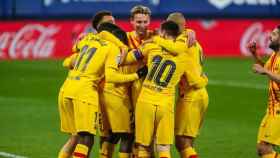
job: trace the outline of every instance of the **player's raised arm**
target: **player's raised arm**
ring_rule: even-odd
[[[269,79],[278,83],[280,83],[280,74],[278,73],[273,72],[268,69],[267,69],[261,65],[259,64],[254,64],[253,67],[253,71],[258,74],[265,75],[266,75]]]
[[[142,60],[146,60],[149,53],[150,52],[159,51],[162,49],[159,46],[153,43],[144,43],[146,44],[142,44],[138,49],[133,49],[129,52],[128,52],[121,65],[127,65],[135,63],[138,61]]]
[[[263,62],[261,57],[259,55],[257,51],[257,45],[255,41],[248,43],[247,47],[253,58],[255,62],[256,63],[261,65],[264,66],[264,62]]]
[[[183,52],[186,52],[188,49],[187,45],[186,47],[186,42],[185,40],[180,38],[180,39],[173,41],[175,40],[165,39],[159,36],[157,36],[153,38],[153,41],[157,44],[161,46],[167,50],[168,50],[169,53],[175,56]]]
[[[75,53],[70,56],[64,59],[63,63],[63,67],[67,68],[68,69],[73,69],[74,65],[77,55],[77,53]]]
[[[115,36],[111,33],[107,31],[100,31],[102,32],[98,33],[98,36],[103,39],[109,41],[113,43],[120,48],[126,49],[127,52],[128,48],[127,45],[126,45]],[[103,26],[102,24],[101,26]]]

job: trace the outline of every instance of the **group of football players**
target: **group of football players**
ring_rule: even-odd
[[[175,138],[176,147],[182,158],[199,158],[193,146],[194,141],[202,124],[208,104],[208,96],[206,88],[208,79],[203,72],[203,52],[199,43],[195,38],[195,33],[190,29],[186,29],[184,15],[178,12],[171,13],[166,20],[162,22],[158,30],[149,30],[151,12],[149,8],[141,5],[137,5],[131,9],[130,21],[134,30],[130,32],[126,32],[116,25],[112,13],[108,11],[99,11],[93,18],[91,22],[95,32],[84,33],[79,36],[72,49],[73,54],[64,60],[63,66],[69,69],[68,75],[59,92],[59,108],[61,123],[61,131],[70,134],[69,138],[59,153],[59,158],[88,158],[94,142],[94,137],[99,130],[100,140],[100,147],[99,158],[111,158],[116,144],[120,144],[118,156],[122,158],[136,157],[143,158],[157,156],[161,158],[171,158],[170,147]]]

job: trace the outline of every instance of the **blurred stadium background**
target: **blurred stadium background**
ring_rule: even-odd
[[[0,83],[0,157],[31,158],[54,158],[67,137],[59,132],[59,121],[57,107],[57,96],[59,88],[66,76],[66,72],[61,65],[61,59],[69,55],[73,41],[80,32],[90,29],[89,20],[97,11],[106,9],[112,11],[119,25],[127,31],[132,29],[129,22],[129,11],[135,4],[141,4],[150,7],[152,11],[151,29],[158,27],[160,23],[170,13],[176,11],[183,12],[188,20],[186,25],[196,31],[197,38],[203,46],[206,57],[205,70],[209,77],[210,81],[208,88],[210,99],[209,108],[204,126],[196,143],[201,158],[258,158],[255,151],[257,131],[260,121],[265,111],[267,95],[266,81],[265,77],[255,76],[251,71],[251,61],[247,58],[249,54],[245,47],[248,41],[257,40],[262,54],[269,54],[271,50],[267,49],[269,32],[280,22],[280,0],[274,0],[134,0],[0,0],[0,72],[1,76]],[[97,157],[97,144],[91,157]],[[174,157],[179,157],[174,149]]]

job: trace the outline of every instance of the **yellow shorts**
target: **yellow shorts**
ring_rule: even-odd
[[[74,121],[75,125],[76,133],[81,132],[88,132],[95,135],[98,127],[98,111],[99,113],[98,99],[95,100],[97,100],[96,102],[92,102],[92,98],[90,102],[78,100],[79,99],[73,99],[74,111]]]
[[[195,138],[198,134],[204,118],[204,116],[207,110],[209,99],[208,100],[208,95],[206,89],[202,90],[195,91],[191,97],[192,98],[179,98],[178,103],[176,107],[175,126],[175,135],[182,136],[189,136]]]
[[[134,130],[134,112],[130,101],[129,98],[123,98],[116,95],[110,93],[104,92],[103,94],[103,98],[105,110],[107,115],[109,124],[113,133],[132,133]]]
[[[136,131],[135,129],[136,135],[136,142],[142,145],[147,146],[151,145],[152,141],[155,137],[155,143],[157,144],[168,145],[173,143],[174,135],[174,114],[173,105],[156,105],[142,101],[138,101],[136,107],[135,115]]]
[[[279,146],[280,144],[280,115],[275,115],[275,116],[267,114],[266,114],[263,119],[259,128],[258,139],[258,143],[263,142],[261,141],[266,142],[275,145]]]
[[[59,111],[61,126],[61,131],[64,132],[68,133],[73,134],[76,132],[74,121],[74,108],[73,104],[72,99],[68,98],[65,97],[63,91],[61,91],[59,92],[58,103]]]

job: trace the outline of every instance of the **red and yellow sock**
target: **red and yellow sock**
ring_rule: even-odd
[[[261,158],[280,158],[280,154],[279,154],[275,152],[272,153],[263,155],[262,154]]]
[[[81,144],[77,144],[76,148],[75,149],[73,154],[73,158],[87,158],[88,154],[88,147],[85,145]]]
[[[69,153],[63,150],[62,149],[59,153],[58,158],[70,158],[72,155],[72,153]]]
[[[138,155],[137,153],[138,157],[139,158],[150,158],[151,156],[150,152],[149,152],[145,150],[138,150]]]
[[[134,145],[132,149],[132,156],[131,154],[132,158],[138,158],[138,149],[136,145]]]
[[[159,151],[159,158],[171,158],[171,156],[170,151]]]
[[[131,158],[129,157],[133,154],[130,153],[127,153],[119,152],[119,158]]]
[[[190,147],[189,147],[185,149],[180,152],[181,158],[198,158],[198,157],[197,153],[194,148]]]
[[[110,143],[105,141],[104,143],[103,141],[101,148],[99,152],[100,158],[112,158],[112,156],[114,152],[114,144]]]

